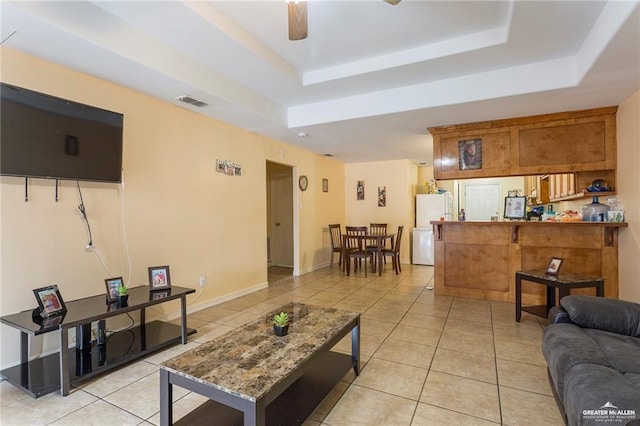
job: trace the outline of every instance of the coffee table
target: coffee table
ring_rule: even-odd
[[[268,419],[266,413],[268,406],[291,387],[297,386],[306,374],[313,370],[319,358],[330,359],[337,354],[330,349],[351,331],[351,356],[340,354],[349,360],[349,367],[358,375],[360,370],[360,313],[299,303],[289,303],[254,321],[229,332],[167,361],[160,366],[160,425],[172,425],[172,386],[176,385],[204,396],[220,404],[242,412],[244,425],[265,425]],[[282,311],[287,312],[290,318],[289,335],[282,337],[275,336],[272,324],[273,315]]]

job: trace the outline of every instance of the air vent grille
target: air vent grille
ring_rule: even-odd
[[[203,107],[208,105],[208,104],[204,102],[187,95],[183,95],[176,98],[179,101],[198,107]]]

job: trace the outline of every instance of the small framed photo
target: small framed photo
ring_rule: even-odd
[[[558,275],[564,259],[560,258],[552,257],[549,262],[545,272],[545,274],[549,275],[556,276]]]
[[[322,191],[324,192],[328,192],[328,179],[322,179]]]
[[[169,265],[163,266],[149,267],[148,270],[149,286],[151,291],[171,289],[171,285]]]
[[[503,217],[506,219],[524,219],[526,216],[526,197],[505,197],[505,202],[504,213]]]
[[[38,303],[40,309],[40,313],[43,318],[46,318],[66,313],[67,310],[59,291],[57,285],[51,285],[44,287],[32,290],[33,291]]]
[[[107,302],[112,303],[116,302],[118,294],[118,288],[123,285],[123,281],[122,277],[116,277],[112,278],[105,279]]]
[[[225,164],[224,160],[221,160],[217,159],[216,162],[216,172],[223,173],[225,173]]]

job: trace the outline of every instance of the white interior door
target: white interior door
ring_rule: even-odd
[[[500,208],[501,188],[499,183],[491,184],[464,184],[464,200],[466,221],[490,221],[492,216],[499,215]]]
[[[287,170],[276,170],[272,171],[270,176],[271,194],[271,200],[270,204],[271,210],[270,218],[271,222],[270,227],[271,234],[270,249],[270,256],[271,264],[274,265],[293,267],[293,186],[292,169]]]

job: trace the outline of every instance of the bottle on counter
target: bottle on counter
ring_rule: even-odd
[[[463,209],[461,209],[459,213],[459,215],[458,220],[461,221],[465,221],[465,210]]]
[[[599,199],[596,195],[592,199],[592,203],[584,205],[582,209],[582,221],[601,222],[605,222],[607,219],[607,213],[609,209],[609,206],[599,203]]]

